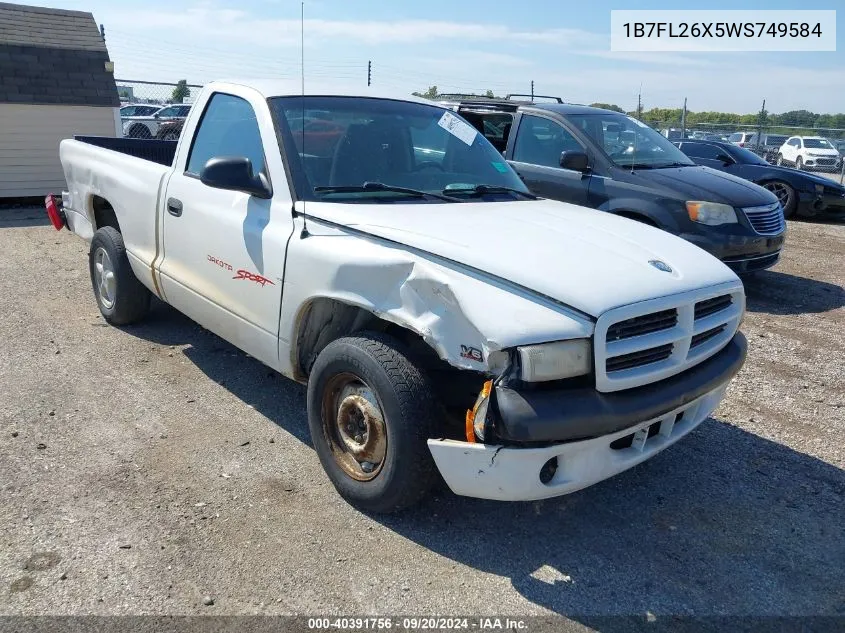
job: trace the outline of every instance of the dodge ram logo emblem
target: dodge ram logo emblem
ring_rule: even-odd
[[[663,272],[671,273],[673,270],[669,265],[662,261],[658,260],[650,260],[649,263],[651,265],[655,268]]]

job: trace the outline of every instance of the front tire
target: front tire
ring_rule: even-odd
[[[783,156],[780,152],[779,154],[778,152],[776,160],[776,165],[779,166],[783,166]]]
[[[797,194],[792,186],[785,182],[781,181],[771,181],[762,184],[763,187],[775,194],[782,206],[785,218],[790,218],[795,212],[797,206],[798,198]]]
[[[89,270],[95,297],[101,313],[105,320],[112,325],[127,325],[141,320],[148,312],[152,294],[135,276],[130,265],[121,233],[111,226],[105,226],[96,231],[92,240],[89,255]]]
[[[437,437],[442,418],[435,393],[427,376],[409,357],[402,344],[397,339],[378,333],[367,332],[333,341],[318,356],[310,373],[307,397],[309,426],[313,444],[323,467],[339,494],[350,503],[362,510],[379,513],[395,512],[416,504],[426,496],[437,481],[438,473],[427,445],[428,438]]]
[[[800,156],[796,158],[795,168],[798,170],[803,170],[804,168],[803,164],[803,160],[801,156]]]

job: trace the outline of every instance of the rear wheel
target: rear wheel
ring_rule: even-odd
[[[776,195],[784,211],[784,217],[788,218],[793,215],[797,206],[797,195],[794,189],[787,183],[780,181],[772,181],[761,184],[763,187]]]
[[[107,322],[113,325],[127,325],[142,319],[148,312],[152,294],[134,275],[127,257],[122,235],[114,227],[107,226],[98,229],[92,240],[89,255],[89,269],[94,293],[101,313]]]
[[[317,357],[309,377],[307,401],[310,432],[314,446],[322,465],[336,489],[347,501],[365,511],[392,512],[411,506],[425,497],[437,480],[437,471],[427,445],[427,439],[438,436],[437,430],[442,420],[434,391],[426,375],[410,360],[400,341],[378,333],[363,333],[358,336],[341,338],[329,344]]]
[[[142,124],[136,124],[131,126],[128,132],[128,136],[132,138],[145,139],[149,139],[153,137],[148,127]]]

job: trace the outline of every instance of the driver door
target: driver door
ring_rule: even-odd
[[[587,152],[586,148],[561,124],[549,118],[534,115],[524,114],[520,120],[510,163],[532,192],[542,197],[587,206],[590,178],[589,174],[560,167],[560,156],[563,151],[578,151]]]
[[[278,365],[277,344],[285,246],[293,227],[289,194],[272,123],[265,106],[261,111],[265,118],[260,121],[253,106],[245,97],[216,92],[210,97],[195,134],[187,158],[181,153],[167,187],[164,201],[162,242],[164,255],[160,268],[162,287],[166,300],[194,320],[270,366]],[[244,192],[213,188],[201,182],[200,175],[208,160],[225,156],[250,158],[254,174],[262,172],[275,187],[273,199],[262,199]],[[265,154],[264,147],[277,153],[270,162]]]

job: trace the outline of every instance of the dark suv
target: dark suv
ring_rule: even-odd
[[[450,106],[496,145],[535,195],[603,210],[654,225],[688,240],[713,254],[740,274],[768,268],[778,261],[784,240],[785,224],[782,207],[774,194],[748,181],[696,164],[666,138],[640,121],[621,113],[572,104],[516,102],[507,100],[472,99],[444,105]]]

